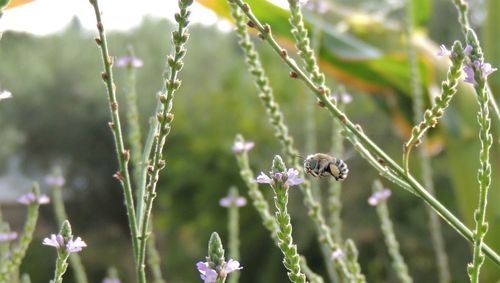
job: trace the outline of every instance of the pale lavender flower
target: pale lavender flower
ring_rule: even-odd
[[[391,194],[391,190],[387,189],[383,189],[385,190],[375,192],[369,197],[368,202],[371,206],[375,206],[379,204],[380,202],[385,200],[389,198]]]
[[[74,253],[79,252],[81,251],[83,247],[87,247],[86,243],[79,237],[77,237],[76,240],[70,239],[66,245],[66,251],[70,253]]]
[[[286,186],[295,186],[304,182],[304,179],[299,177],[299,172],[295,169],[291,168],[284,172],[269,172],[272,177],[272,178],[262,172],[261,173],[257,178],[256,181],[259,183],[264,183],[268,184],[273,185],[275,181],[279,181],[284,180],[282,179],[286,177],[285,187]]]
[[[475,77],[475,70],[473,69],[479,70],[483,79],[485,79],[491,74],[496,71],[497,71],[497,68],[492,68],[491,64],[489,63],[485,63],[478,60],[473,60],[472,64],[466,65],[464,65],[463,70],[465,72],[466,76],[464,80],[465,82],[470,83],[474,85],[478,83],[476,82]]]
[[[116,60],[115,65],[118,67],[131,67],[138,68],[143,66],[143,62],[140,58],[133,56],[121,56],[123,57],[120,57]]]
[[[225,263],[224,264],[221,272],[221,276],[225,277],[226,275],[235,271],[241,270],[244,267],[241,267],[239,262],[237,260],[229,259],[229,261]]]
[[[493,68],[492,69],[491,64],[487,63],[482,63],[480,66],[480,68],[482,72],[482,76],[485,78],[491,74],[492,73],[498,70],[496,69],[498,68]]]
[[[0,93],[0,101],[6,99],[8,99],[12,97],[12,93],[9,91],[5,90],[1,90]]]
[[[338,248],[336,250],[332,252],[331,257],[331,259],[335,260],[339,260],[343,258],[345,255],[345,254],[342,249]]]
[[[468,44],[468,46],[467,44],[463,51],[465,55],[468,55],[466,56],[470,55],[470,54],[473,49],[473,48],[472,46]]]
[[[304,179],[299,177],[299,173],[298,170],[291,168],[287,170],[287,180],[285,184],[286,185],[291,186],[295,186],[300,184],[304,182]]]
[[[0,242],[11,241],[17,239],[18,235],[16,232],[0,232]]]
[[[239,196],[238,196],[229,195],[225,197],[221,199],[220,198],[219,204],[224,207],[230,207],[234,206],[239,207],[245,206],[247,202],[246,198]]]
[[[102,282],[103,283],[121,283],[121,281],[117,278],[104,278]]]
[[[273,178],[272,180],[269,176],[268,176],[262,172],[261,173],[257,178],[256,181],[258,182],[256,183],[267,184],[274,184]]]
[[[200,273],[200,276],[203,281],[204,279],[204,283],[214,283],[216,282],[218,277],[218,273],[213,269],[209,266],[208,262],[203,262],[201,261],[196,264],[197,268]]]
[[[49,175],[45,177],[45,181],[47,184],[48,185],[54,187],[62,187],[65,183],[65,178],[61,176]]]
[[[254,147],[255,143],[251,141],[249,142],[237,141],[233,144],[232,149],[232,151],[237,154],[249,151],[250,150]]]
[[[449,51],[444,44],[440,45],[440,51],[438,51],[436,55],[442,57],[450,57],[452,53],[450,49]]]
[[[78,252],[82,250],[82,248],[87,246],[85,242],[79,237],[76,238],[76,240],[70,239],[66,242],[64,238],[61,234],[53,234],[48,238],[49,237],[45,238],[44,239],[42,243],[43,245],[52,246],[56,248],[56,249],[60,249],[64,248],[64,250],[68,253],[74,253]]]
[[[474,85],[476,84],[474,71],[472,67],[468,65],[464,65],[463,68],[463,72],[465,73],[466,77],[464,78],[464,82],[469,83]]]
[[[56,234],[51,234],[50,238],[45,237],[42,243],[43,245],[52,246],[56,248],[57,249],[59,249],[65,246],[63,236],[59,234],[55,235]]]
[[[279,181],[283,179],[283,173],[281,172],[276,172],[274,173],[270,172],[273,174],[271,174],[274,178],[274,179]]]
[[[17,202],[26,205],[36,204],[35,203],[42,205],[43,204],[48,204],[50,201],[50,199],[47,195],[43,194],[42,194],[37,197],[33,192],[29,192],[17,198]]]

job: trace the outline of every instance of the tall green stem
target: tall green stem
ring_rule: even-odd
[[[104,27],[101,18],[101,14],[97,0],[89,0],[94,9],[99,35],[96,41],[101,50],[102,60],[105,70],[101,76],[106,86],[108,97],[108,101],[111,114],[111,121],[109,125],[112,131],[114,139],[117,158],[118,159],[119,169],[115,176],[120,182],[122,186],[124,194],[130,232],[134,257],[137,259],[138,251],[137,223],[135,216],[134,201],[132,191],[128,165],[130,154],[128,150],[125,150],[124,145],[121,125],[118,108],[118,104],[115,91],[116,88],[113,81],[112,64],[112,57],[109,55],[106,36],[104,31]]]

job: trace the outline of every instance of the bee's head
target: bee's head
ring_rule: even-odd
[[[319,161],[311,156],[309,156],[305,159],[304,160],[304,168],[307,169],[311,169],[316,168],[318,162]]]

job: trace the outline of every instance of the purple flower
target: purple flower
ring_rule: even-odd
[[[104,278],[102,282],[103,283],[121,283],[121,281],[117,278]]]
[[[255,143],[250,141],[250,142],[237,141],[233,144],[232,149],[232,151],[237,154],[249,151],[250,150],[254,147]]]
[[[0,232],[0,242],[11,241],[17,239],[18,235],[16,232]]]
[[[9,91],[5,90],[1,90],[0,93],[0,101],[6,99],[8,99],[12,97],[12,93]]]
[[[272,179],[268,176],[262,172],[261,173],[257,178],[256,181],[258,182],[256,183],[267,184],[274,184],[274,180]]]
[[[221,276],[225,277],[226,275],[235,271],[241,270],[242,268],[237,260],[229,259],[229,261],[228,262],[223,264],[223,267],[221,272]]]
[[[131,67],[138,68],[143,66],[143,62],[140,58],[133,56],[121,56],[123,57],[120,57],[116,60],[115,65],[118,67]]]
[[[220,198],[219,204],[224,207],[233,207],[231,206],[240,207],[245,206],[247,202],[246,198],[239,196],[238,196],[229,195],[225,197],[221,199]]]
[[[468,65],[464,65],[463,68],[463,70],[466,76],[464,80],[464,82],[469,83],[475,85],[476,83],[474,75],[474,71],[472,67]]]
[[[391,190],[387,189],[383,189],[385,190],[375,192],[369,197],[368,202],[371,206],[375,206],[379,204],[380,202],[385,200],[389,198],[391,194]]]
[[[37,197],[33,192],[29,192],[17,198],[17,202],[26,205],[36,204],[35,203],[42,205],[43,204],[47,204],[51,201],[50,200],[48,196],[44,194],[42,194]]]
[[[43,242],[42,243],[43,245],[52,246],[58,249],[65,246],[63,236],[59,234],[55,235],[56,234],[51,234],[50,238],[44,238]]]
[[[482,63],[480,69],[481,67],[482,75],[485,78],[491,74],[492,73],[498,70],[496,69],[498,68],[493,68],[492,69],[491,64],[487,63]]]
[[[470,56],[470,54],[473,49],[474,48],[470,45],[466,45],[466,46],[463,51],[464,51],[464,54],[468,56],[469,54]]]
[[[299,177],[299,172],[295,169],[291,168],[284,172],[270,172],[270,175],[274,178],[271,178],[267,175],[262,172],[261,173],[256,179],[257,183],[264,183],[272,185],[274,185],[275,181],[282,181],[285,176],[286,178],[285,186],[295,186],[304,182],[304,179]]]
[[[287,170],[287,180],[285,184],[286,185],[291,186],[295,186],[300,184],[304,182],[304,179],[299,177],[299,173],[298,170],[291,168]]]
[[[201,262],[201,261],[196,264],[197,268],[200,273],[200,276],[203,281],[204,279],[204,283],[215,283],[218,277],[218,275],[216,271],[209,266],[208,262]]]
[[[336,260],[342,259],[345,255],[345,254],[342,249],[338,248],[336,250],[332,252],[331,257],[331,259]]]
[[[45,181],[47,184],[48,185],[52,187],[62,187],[65,183],[65,178],[61,176],[49,175],[45,177]]]
[[[491,64],[489,63],[485,63],[478,60],[473,60],[472,64],[468,64],[464,65],[463,70],[465,72],[466,76],[464,80],[466,82],[474,85],[477,84],[477,83],[475,79],[475,71],[479,70],[480,72],[481,78],[485,79],[491,74],[496,71],[497,71],[497,68],[492,68]]]
[[[436,55],[442,57],[450,57],[452,53],[451,52],[451,51],[447,49],[445,45],[441,44],[443,45],[440,45],[440,51],[438,51]]]
[[[82,248],[87,246],[85,242],[79,237],[77,237],[76,240],[70,239],[66,245],[66,251],[70,253],[74,253],[79,252],[83,249]]]
[[[61,234],[53,234],[48,238],[49,237],[45,238],[44,239],[42,243],[43,245],[52,246],[56,248],[56,249],[60,249],[64,248],[66,252],[70,253],[74,253],[78,252],[82,250],[82,248],[87,246],[85,242],[79,237],[78,237],[74,241],[72,237],[66,242],[64,238]]]

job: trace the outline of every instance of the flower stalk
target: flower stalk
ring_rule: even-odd
[[[174,47],[173,55],[169,56],[167,60],[170,73],[169,77],[165,79],[165,85],[166,93],[160,95],[159,100],[161,103],[160,110],[156,116],[158,121],[156,131],[154,138],[152,158],[151,162],[148,167],[149,181],[145,188],[144,207],[141,212],[141,216],[139,241],[137,270],[141,282],[145,281],[145,262],[146,245],[149,229],[148,227],[154,199],[156,198],[156,188],[159,178],[159,173],[165,166],[165,162],[163,159],[163,150],[168,134],[169,134],[174,116],[171,112],[173,107],[173,101],[175,92],[180,88],[181,81],[177,79],[179,73],[183,66],[182,60],[186,53],[185,44],[189,37],[187,30],[188,20],[190,13],[189,8],[193,1],[191,0],[178,0],[179,12],[175,14],[175,19],[178,25],[178,29],[172,33],[172,40]]]
[[[434,121],[440,118],[452,97],[456,92],[456,86],[460,77],[459,71],[463,61],[464,53],[459,42],[454,44],[450,56],[452,59],[452,65],[448,74],[447,81],[442,83],[441,95],[436,97],[434,106],[430,110],[432,119],[424,115],[424,107],[423,94],[419,69],[417,52],[412,39],[413,35],[413,3],[408,0],[406,12],[406,27],[405,32],[407,39],[407,47],[408,61],[410,65],[411,81],[411,92],[413,100],[414,123],[418,123],[420,117],[424,116],[425,121],[431,121],[431,123],[425,123],[425,126],[420,125],[413,127],[423,132],[416,135],[420,137],[413,141],[421,141],[422,145],[418,151],[422,173],[422,179],[424,187],[428,190],[431,195],[435,196],[431,164],[429,155],[426,150],[427,146],[427,141],[423,134],[429,127],[435,126]],[[428,227],[430,232],[438,269],[439,283],[447,283],[451,281],[451,277],[448,264],[448,258],[446,252],[440,221],[438,217],[429,206],[425,207],[429,217]],[[407,157],[403,162],[406,172],[409,172],[409,158],[411,147],[415,144],[407,143],[404,147],[408,151],[403,153],[403,158]],[[400,276],[402,280],[410,276]],[[438,104],[439,110],[434,109]],[[412,139],[414,134],[412,130]],[[411,282],[406,279],[405,282]],[[455,82],[451,81],[455,78]],[[450,76],[450,73],[455,74]],[[455,69],[452,68],[456,65]]]
[[[313,83],[305,73],[299,68],[294,60],[288,56],[286,52],[276,41],[272,35],[269,28],[265,29],[264,26],[252,12],[249,5],[240,0],[233,0],[254,24],[254,26],[261,32],[262,37],[281,58],[284,62],[314,93],[319,101],[319,105],[325,108],[334,116],[334,118],[340,121],[344,130],[349,130],[368,151],[372,153],[372,156],[377,156],[376,160],[378,160],[390,169],[399,178],[409,185],[412,191],[429,205],[461,235],[467,240],[473,242],[473,232],[467,227],[453,214],[435,198],[427,192],[425,188],[419,183],[411,175],[405,174],[404,169],[401,167],[360,130],[356,126],[340,109],[325,96],[325,89]],[[481,247],[483,251],[495,264],[500,265],[500,256],[487,245],[483,243]]]
[[[119,171],[114,176],[121,184],[123,189],[128,220],[132,243],[133,254],[136,260],[138,253],[138,246],[137,225],[134,206],[134,201],[132,192],[130,176],[128,166],[130,155],[129,151],[125,149],[124,144],[116,94],[116,88],[114,84],[112,69],[113,60],[109,53],[107,43],[107,39],[101,17],[101,13],[97,0],[89,0],[93,7],[96,19],[99,36],[95,40],[101,51],[103,65],[105,70],[101,75],[107,90],[109,106],[111,114],[111,121],[109,125],[113,134],[119,167]]]
[[[297,252],[297,246],[293,243],[292,230],[292,226],[290,220],[290,216],[287,209],[289,184],[290,178],[290,173],[286,179],[275,177],[282,172],[286,172],[285,166],[280,156],[275,156],[272,169],[274,174],[274,181],[271,185],[274,193],[274,200],[277,211],[276,210],[275,218],[279,228],[279,232],[277,233],[278,241],[278,245],[284,256],[283,264],[288,270],[288,276],[291,281],[296,283],[301,282],[306,282],[306,278],[300,267],[300,258]]]
[[[405,172],[409,175],[409,159],[412,148],[420,144],[424,135],[429,128],[434,128],[442,117],[452,98],[456,93],[459,80],[461,77],[461,70],[465,55],[464,50],[460,42],[456,41],[453,45],[450,55],[451,63],[447,75],[447,80],[442,83],[441,88],[441,94],[435,98],[434,105],[422,114],[420,109],[423,109],[423,103],[419,103],[417,98],[415,101],[416,107],[419,111],[415,111],[415,115],[418,119],[423,116],[424,119],[412,129],[410,139],[403,145],[403,161]],[[420,87],[418,87],[419,91],[415,86],[415,90],[421,92]]]
[[[381,227],[388,250],[392,260],[393,267],[400,281],[404,283],[411,283],[413,281],[408,272],[408,268],[401,253],[400,254],[399,245],[394,230],[387,205],[387,199],[390,195],[390,190],[384,189],[382,183],[377,179],[373,184],[372,188],[373,194],[369,201],[370,205],[375,206],[379,218],[381,222]]]
[[[71,253],[75,253],[81,251],[83,247],[86,247],[86,244],[78,237],[74,240],[69,221],[65,220],[61,226],[60,232],[56,235],[52,234],[50,238],[45,238],[43,242],[44,245],[56,247],[57,251],[57,255],[56,266],[54,274],[54,279],[49,282],[53,283],[62,283],[64,273],[66,272],[68,265],[67,261]]]
[[[42,203],[38,201],[33,201],[27,205],[27,216],[26,221],[24,225],[23,232],[19,239],[19,243],[15,246],[13,248],[11,252],[11,259],[7,261],[5,266],[0,269],[0,282],[8,282],[14,275],[19,268],[29,246],[33,239],[33,235],[36,225],[38,218],[39,212],[39,208]],[[40,195],[39,185],[35,183],[32,188],[32,193],[36,199],[39,199]]]
[[[475,81],[474,87],[477,95],[476,97],[479,107],[477,118],[479,126],[479,131],[480,147],[479,158],[480,164],[478,170],[477,178],[479,185],[479,199],[478,208],[474,211],[475,229],[473,233],[473,261],[469,264],[467,269],[471,282],[475,283],[479,281],[479,275],[481,266],[483,265],[485,256],[481,248],[483,245],[485,235],[488,229],[488,224],[486,220],[486,213],[488,194],[491,183],[491,173],[490,150],[493,143],[493,138],[491,132],[491,119],[489,109],[489,97],[487,93],[487,75],[492,72],[490,68],[485,68],[484,57],[477,38],[473,30],[469,30],[467,34],[467,41],[473,48],[470,57],[472,62],[469,67],[473,69]]]
[[[62,184],[57,184],[55,183],[51,185],[52,195],[52,199],[54,211],[57,221],[61,225],[68,218],[64,204],[62,193]],[[88,281],[86,273],[80,257],[78,253],[72,253],[69,258],[70,263],[74,273],[76,283],[87,283]]]

